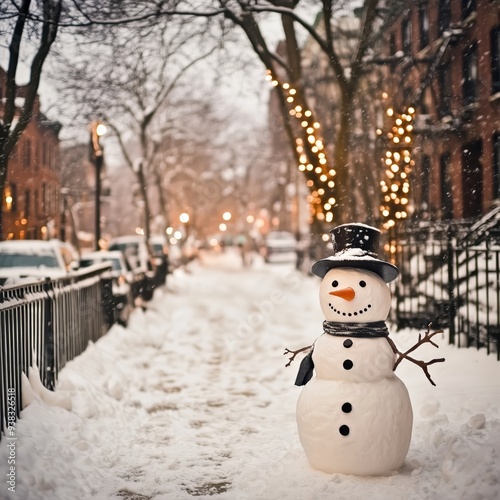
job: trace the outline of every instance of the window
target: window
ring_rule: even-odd
[[[474,0],[462,0],[462,20],[464,20],[468,18],[472,13],[476,11],[476,1]]]
[[[33,211],[34,215],[37,215],[39,211],[39,193],[37,189],[34,192],[34,202]]]
[[[440,118],[451,115],[451,78],[450,63],[448,62],[438,67],[438,79],[439,93],[438,114]]]
[[[45,214],[47,213],[47,186],[45,182],[42,185],[42,197],[41,199],[42,203],[41,210],[42,208],[42,213]]]
[[[450,173],[451,157],[450,153],[443,153],[440,158],[440,171],[441,181],[440,185],[441,193],[441,200],[442,218],[446,220],[453,218],[453,205],[451,184],[450,177]]]
[[[496,26],[491,32],[491,64],[492,86],[491,92],[494,94],[500,91],[500,26]]]
[[[438,35],[441,37],[446,30],[450,27],[451,21],[451,9],[450,0],[439,0],[438,13]]]
[[[24,217],[29,217],[30,215],[30,190],[28,189],[26,189],[24,195],[25,208],[24,211]]]
[[[464,105],[471,104],[477,100],[478,72],[477,44],[475,42],[463,52],[463,93]]]
[[[26,168],[30,166],[31,162],[31,141],[28,139],[24,142],[23,147],[23,166]]]
[[[462,218],[471,219],[481,216],[483,203],[483,169],[481,160],[482,152],[482,141],[479,139],[463,146],[462,151]]]
[[[47,166],[48,161],[47,146],[46,142],[44,141],[42,144],[42,161],[44,166]]]
[[[408,55],[411,54],[411,24],[409,18],[406,18],[402,23],[402,38],[403,50],[404,54]]]
[[[429,23],[428,10],[427,5],[421,5],[418,12],[419,20],[419,46],[420,50],[421,50],[428,46],[429,42]]]
[[[35,169],[38,169],[39,168],[40,156],[39,145],[39,141],[36,141],[34,145],[34,165]]]
[[[423,211],[429,211],[430,207],[430,202],[431,168],[431,161],[429,155],[422,155],[421,174],[421,207]]]
[[[494,133],[492,144],[493,142],[493,199],[500,199],[500,132]]]

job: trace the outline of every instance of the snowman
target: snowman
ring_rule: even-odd
[[[300,440],[310,464],[315,468],[325,472],[358,475],[384,475],[402,466],[410,445],[413,415],[409,394],[403,382],[395,375],[394,370],[403,358],[420,365],[433,385],[426,366],[444,359],[438,359],[425,363],[408,356],[419,345],[427,341],[437,347],[430,338],[441,331],[428,332],[416,345],[404,353],[400,353],[388,336],[389,332],[385,323],[390,309],[391,295],[387,284],[398,276],[398,269],[393,265],[378,258],[380,231],[361,223],[340,225],[331,231],[334,255],[316,262],[311,271],[323,279],[320,286],[320,305],[325,318],[323,335],[312,346],[294,351],[286,350],[285,354],[293,353],[287,367],[299,351],[311,351],[303,360],[295,384],[304,386],[298,400],[296,415]]]

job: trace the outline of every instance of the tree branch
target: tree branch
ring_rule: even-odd
[[[423,338],[420,333],[418,342],[404,353],[400,352],[396,347],[393,341],[388,337],[386,337],[394,353],[399,356],[394,365],[393,370],[394,372],[404,358],[405,359],[421,367],[431,384],[435,386],[436,385],[433,380],[432,380],[428,371],[428,366],[440,362],[444,362],[446,358],[438,358],[427,362],[410,357],[409,354],[416,350],[417,348],[425,343],[430,343],[433,347],[440,348],[432,339],[436,334],[443,333],[443,330],[437,330],[431,333],[430,330],[431,324],[430,322]]]
[[[376,18],[377,6],[380,0],[366,0],[364,7],[364,13],[358,47],[356,53],[356,55],[351,66],[352,70],[351,75],[352,80],[355,81],[358,79],[363,66],[363,57],[369,47],[370,37],[374,22]]]
[[[313,346],[314,344],[307,346],[297,350],[290,350],[287,348],[285,348],[285,353],[284,351],[283,355],[292,354],[291,358],[290,356],[288,363],[284,366],[286,367],[290,366],[293,361],[297,355],[298,354],[307,350],[310,350]]]

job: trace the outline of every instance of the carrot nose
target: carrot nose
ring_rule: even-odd
[[[349,301],[353,300],[355,296],[355,294],[354,290],[350,287],[349,287],[347,288],[346,288],[330,292],[328,293],[331,295],[337,296],[346,300]]]

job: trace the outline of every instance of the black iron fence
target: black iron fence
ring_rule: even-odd
[[[112,281],[102,276],[110,269],[108,265],[94,266],[91,270],[77,272],[67,277],[55,280],[40,280],[4,288],[0,287],[0,435],[19,415],[22,408],[22,374],[27,374],[30,366],[38,365],[41,381],[47,389],[54,389],[59,372],[67,362],[79,355],[86,349],[89,341],[95,341],[105,333],[113,322],[112,300]]]
[[[494,230],[481,232],[465,224],[428,224],[415,227],[404,227],[386,235],[384,247],[388,257],[400,270],[400,277],[392,286],[394,303],[391,312],[391,319],[400,329],[407,326],[422,328],[431,323],[437,328],[449,328],[450,342],[462,347],[486,348],[488,353],[493,352],[500,358],[500,234]]]

